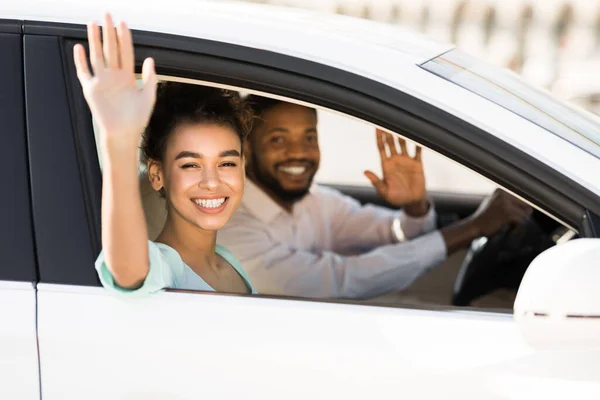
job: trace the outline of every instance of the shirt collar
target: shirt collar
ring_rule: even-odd
[[[273,200],[259,187],[249,179],[246,179],[246,182],[242,201],[242,205],[251,213],[265,223],[269,223],[281,214],[288,212]],[[313,184],[310,189],[308,194],[301,200],[295,204],[295,206],[303,202],[315,192],[317,186]]]
[[[246,181],[242,202],[243,206],[256,217],[262,221],[268,223],[275,219],[280,214],[285,212],[285,210],[273,200],[261,189],[247,178]]]

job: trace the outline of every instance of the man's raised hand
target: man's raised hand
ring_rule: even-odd
[[[422,214],[427,211],[428,205],[426,199],[425,178],[421,156],[422,150],[417,145],[415,157],[410,157],[405,140],[400,138],[395,139],[393,135],[382,130],[376,129],[377,143],[381,159],[383,176],[381,180],[373,171],[364,171],[367,177],[375,187],[379,194],[389,203],[397,207],[412,207],[416,214]]]

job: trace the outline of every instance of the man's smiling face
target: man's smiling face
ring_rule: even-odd
[[[317,117],[314,109],[290,103],[279,103],[265,110],[258,120],[246,147],[247,151],[249,177],[272,195],[276,196],[278,201],[291,202],[298,200],[307,194],[319,166],[320,156],[317,133]]]

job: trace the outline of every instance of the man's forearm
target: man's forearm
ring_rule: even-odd
[[[449,255],[462,248],[469,245],[472,241],[482,235],[476,222],[472,219],[466,219],[450,226],[442,228],[441,232],[445,242],[448,255]]]

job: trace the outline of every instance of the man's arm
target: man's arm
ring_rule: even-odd
[[[402,212],[393,225],[395,237],[398,241],[405,241],[435,229],[436,223],[436,216],[432,204],[428,200],[426,194],[425,176],[422,159],[422,147],[416,146],[414,157],[409,154],[405,140],[377,128],[376,133],[377,145],[380,155],[383,177],[379,178],[373,171],[365,171],[365,175],[369,179],[380,196],[391,205],[398,208],[402,208]]]
[[[386,292],[404,289],[425,272],[445,259],[446,251],[442,235],[437,231],[405,243],[387,245],[357,256],[343,256],[331,251],[315,252],[282,244],[270,236],[260,222],[247,216],[233,220],[218,232],[218,243],[229,249],[240,261],[259,293],[322,298],[359,298],[375,296]]]
[[[361,205],[358,201],[335,190],[323,187],[319,187],[315,195],[323,214],[322,218],[326,219],[331,227],[331,251],[344,253],[357,250],[368,251],[380,246],[409,240],[434,230],[436,226],[436,215],[433,205],[429,207],[422,216],[414,217],[404,210],[399,211],[373,205]]]
[[[418,277],[443,261],[447,255],[468,244],[479,235],[490,236],[508,223],[516,224],[523,220],[531,211],[528,207],[505,192],[498,191],[474,216],[444,229],[427,234],[407,242],[387,245],[357,256],[343,256],[331,251],[314,252],[279,242],[277,238],[270,236],[264,223],[248,214],[238,211],[227,225],[218,232],[218,242],[227,248],[239,259],[259,293],[314,297],[318,298],[337,297],[357,298],[374,296],[387,292],[406,288]]]

